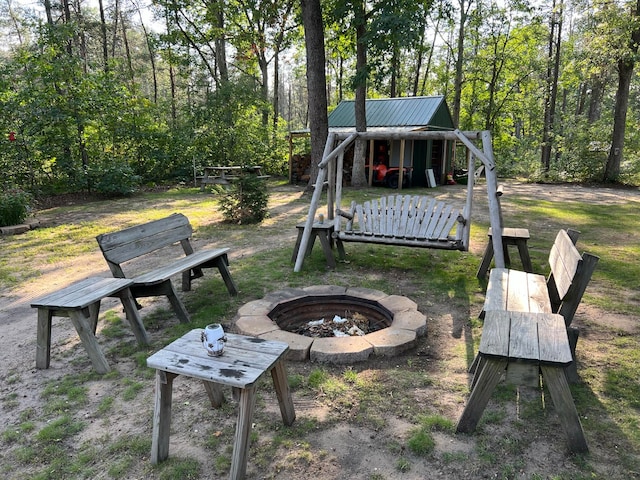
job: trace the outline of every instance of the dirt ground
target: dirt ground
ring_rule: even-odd
[[[539,437],[524,436],[529,443],[517,462],[503,451],[494,460],[482,463],[476,459],[482,448],[475,436],[436,433],[436,453],[420,458],[390,445],[404,445],[414,422],[401,415],[390,416],[379,428],[351,420],[335,412],[336,405],[322,395],[294,397],[298,425],[315,418],[317,432],[291,444],[284,444],[267,460],[261,458],[261,446],[275,434],[279,413],[272,389],[266,389],[259,398],[254,427],[258,438],[251,447],[247,475],[249,479],[386,479],[581,478],[565,449],[564,435],[553,412],[547,418],[548,426],[523,426],[539,433]],[[3,403],[0,413],[0,425],[16,426],[19,413],[28,409],[41,410],[43,385],[67,375],[91,371],[91,366],[68,319],[55,318],[53,322],[51,369],[35,370],[36,311],[30,308],[30,300],[92,274],[109,274],[102,257],[98,252],[88,254],[72,266],[51,265],[43,267],[42,275],[17,289],[0,291],[0,397]],[[428,311],[428,332],[415,349],[397,358],[373,360],[368,367],[383,377],[393,375],[395,369],[409,365],[432,378],[432,385],[418,385],[398,394],[456,422],[468,395],[469,378],[464,352],[470,312],[434,305],[413,286],[398,284],[404,294],[418,302],[420,311]],[[91,441],[98,449],[122,435],[150,437],[153,408],[153,378],[149,376],[144,387],[132,401],[118,399],[107,415],[101,416],[96,409],[103,398],[123,388],[122,379],[135,369],[132,358],[108,358],[121,377],[89,381],[89,402],[78,415],[87,425],[75,438],[75,446]],[[206,445],[208,436],[232,430],[235,413],[233,402],[218,417],[208,413],[205,391],[197,382],[175,381],[170,457],[200,459],[204,478],[227,478],[217,471],[215,457]],[[529,198],[556,198],[614,205],[628,201],[640,202],[638,189],[606,189],[564,185],[508,184],[505,193],[512,191]],[[586,343],[613,336],[612,330],[640,334],[640,324],[637,318],[604,312],[582,304],[574,322],[588,331]],[[630,472],[621,467],[614,448],[600,444],[600,437],[588,434],[591,451],[590,461],[597,470],[596,478],[640,478],[640,472]],[[282,231],[266,245],[263,238],[244,238],[231,255],[231,263],[242,257],[275,245],[294,245],[295,231]],[[7,478],[30,478],[34,470],[11,458],[12,445],[4,445],[1,462],[13,467],[0,471]],[[147,456],[120,478],[159,478],[158,470],[149,469]],[[299,190],[281,191],[283,208],[274,207],[271,215],[305,215],[304,208],[284,207],[287,196],[298,195]],[[74,224],[83,218],[52,217],[44,210],[39,215],[44,224]],[[511,437],[503,430],[513,427],[509,421],[484,427],[497,437]],[[92,478],[111,478],[104,469],[117,460],[117,454],[106,454],[102,470]],[[290,373],[306,375],[318,365],[290,365]],[[403,472],[398,469],[398,459],[405,455],[410,461],[410,470]],[[517,402],[507,405],[506,415],[518,419]],[[506,473],[499,468],[501,462],[519,466],[514,472]],[[119,307],[115,301],[106,299],[100,312]],[[480,257],[484,245],[472,245],[471,250]],[[18,407],[7,405],[7,398],[17,399]],[[360,372],[367,370],[363,365],[354,367]],[[154,341],[161,332],[151,331]],[[438,386],[447,386],[442,394]],[[536,394],[521,392],[523,396]]]

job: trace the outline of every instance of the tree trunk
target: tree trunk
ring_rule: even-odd
[[[99,0],[100,25],[102,41],[103,67],[106,74],[109,70],[108,61],[108,55],[107,32],[107,28],[104,9],[103,0]]]
[[[619,180],[620,168],[622,162],[628,105],[630,88],[635,64],[635,58],[638,52],[640,43],[640,27],[637,22],[640,12],[640,0],[637,0],[632,16],[636,26],[632,32],[629,47],[629,54],[625,56],[618,61],[618,86],[616,94],[614,117],[614,122],[611,146],[606,165],[604,175],[605,181],[611,182],[615,182]]]
[[[225,24],[224,11],[222,7],[218,5],[216,13],[217,27],[221,33],[215,38],[215,52],[217,68],[220,76],[220,80],[223,85],[229,82],[228,67],[226,57],[226,43],[224,31],[225,31]]]
[[[454,97],[452,109],[452,117],[453,123],[456,128],[459,127],[459,123],[461,106],[461,96],[463,80],[464,43],[465,29],[469,10],[472,0],[470,0],[469,4],[465,6],[465,0],[459,0],[460,15],[459,20],[459,25],[457,43],[457,55],[455,64]]]
[[[301,0],[301,6],[304,29],[307,64],[307,82],[309,113],[309,122],[311,134],[311,166],[310,179],[306,189],[310,192],[315,184],[318,173],[318,164],[321,162],[328,133],[328,122],[326,88],[325,63],[324,34],[320,0]]]
[[[562,27],[563,4],[562,0],[557,8],[554,0],[551,16],[551,27],[549,37],[549,43],[547,77],[547,86],[545,106],[545,113],[542,142],[541,161],[544,172],[548,172],[550,168],[551,158],[551,153],[553,145],[553,132],[555,124],[555,113],[559,73],[560,51],[560,47]],[[560,19],[556,19],[558,15]]]
[[[366,25],[365,7],[364,1],[358,0],[354,2],[354,11],[356,31],[356,70],[355,103],[354,101],[356,130],[358,132],[365,132],[367,127],[366,120],[367,62]],[[355,141],[352,171],[351,185],[355,187],[360,187],[368,185],[365,173],[365,162],[367,141],[359,139]]]

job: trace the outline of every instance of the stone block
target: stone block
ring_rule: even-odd
[[[276,330],[280,330],[277,324],[266,315],[259,316],[241,316],[236,319],[235,324],[240,334],[251,336],[260,336],[268,332]]]
[[[268,340],[279,341],[287,343],[289,345],[289,349],[287,353],[286,359],[290,361],[305,361],[309,359],[311,345],[314,341],[314,339],[310,337],[295,334],[282,330],[273,330],[260,335],[260,338]]]
[[[392,356],[397,355],[415,346],[417,336],[415,331],[395,328],[386,328],[366,335],[366,340],[373,345],[374,354],[380,356]]]
[[[391,327],[399,329],[403,329],[413,331],[420,337],[425,336],[427,332],[426,316],[422,313],[416,310],[406,310],[395,314]]]
[[[340,364],[348,364],[357,362],[367,360],[373,352],[373,346],[363,336],[352,336],[348,337],[335,337],[319,338],[315,339],[311,347],[310,354],[311,361]]]

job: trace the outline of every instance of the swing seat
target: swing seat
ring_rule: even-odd
[[[349,211],[337,210],[337,227],[333,234],[336,240],[340,257],[344,261],[344,249],[341,242],[356,242],[439,249],[468,251],[468,245],[463,240],[463,229],[467,221],[460,210],[451,205],[428,196],[406,195],[397,194],[359,203],[353,202]],[[343,230],[341,218],[346,219],[346,225]]]

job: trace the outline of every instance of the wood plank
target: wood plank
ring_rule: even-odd
[[[483,329],[479,349],[479,353],[486,357],[501,357],[506,359],[509,355],[509,344],[511,319],[507,311],[487,311],[484,321]]]
[[[529,301],[528,309],[523,311],[546,313],[551,313],[551,305],[547,288],[547,285],[544,276],[535,274],[528,273],[526,276],[527,280],[528,301]]]
[[[151,271],[133,278],[133,281],[137,284],[153,284],[170,279],[173,276],[200,266],[217,258],[227,254],[230,249],[225,247],[219,249],[201,250],[192,254],[174,260],[169,264],[161,266]]]
[[[541,314],[536,317],[538,325],[539,348],[540,354],[540,362],[546,364],[553,364],[561,366],[568,366],[572,361],[571,351],[564,319],[561,315],[553,314]]]
[[[181,214],[173,214],[168,217],[132,227],[116,232],[99,235],[96,238],[105,258],[109,261],[119,264],[178,242],[182,239],[190,237],[192,233],[192,228],[187,218]]]
[[[431,197],[422,197],[422,199],[419,211],[419,220],[414,224],[414,228],[412,232],[412,237],[420,237],[420,232],[424,224],[426,230],[431,214],[436,202],[435,198]]]
[[[511,320],[511,325],[508,355],[510,359],[529,361],[538,363],[540,357],[538,335],[538,325],[536,320],[536,316],[526,312],[507,312]]]
[[[517,271],[519,270],[508,269],[508,278],[507,295],[506,310],[512,311],[525,312],[529,312],[529,298],[527,272]]]
[[[52,293],[33,300],[31,306],[35,308],[40,307],[67,309],[81,309],[103,298],[113,296],[121,290],[133,284],[133,280],[127,279],[94,277],[89,277]]]
[[[509,271],[504,268],[495,268],[490,271],[489,278],[483,310],[483,312],[496,311],[503,311],[507,309],[507,292],[509,277]]]
[[[555,282],[559,297],[562,299],[570,289],[576,273],[582,260],[581,256],[565,230],[560,230],[557,235],[551,250],[549,257],[550,268]]]

